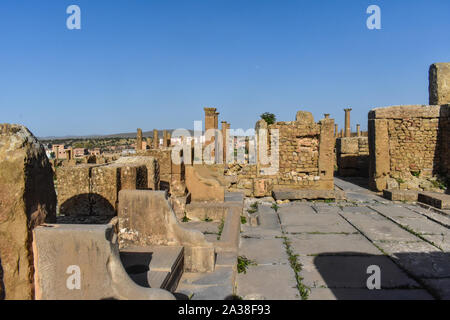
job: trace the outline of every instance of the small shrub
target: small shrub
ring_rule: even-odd
[[[247,220],[245,216],[241,216],[241,224],[246,224],[247,222]]]
[[[274,204],[270,207],[276,212],[277,212],[279,208],[279,207],[277,203],[272,203]]]

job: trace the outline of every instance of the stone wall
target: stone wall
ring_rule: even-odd
[[[369,172],[369,150],[368,137],[351,137],[347,138],[336,138],[336,162],[338,169],[338,174],[343,177],[350,176],[368,177]]]
[[[61,167],[56,169],[56,184],[58,195],[58,202],[59,214],[66,216],[112,216],[116,214],[117,210],[118,194],[120,190],[128,189],[132,190],[137,189],[148,189],[148,169],[146,165],[130,161],[127,163],[114,163],[107,165],[80,165],[68,167]]]
[[[185,167],[184,162],[178,165],[172,162],[172,148],[168,148],[152,149],[137,153],[140,156],[148,156],[153,157],[158,160],[159,166],[160,185],[159,189],[169,191],[171,195],[180,196],[184,196],[186,192],[185,179]]]
[[[450,112],[450,106],[435,106],[411,105],[372,109],[369,114],[369,121],[370,175],[370,183],[372,188],[380,191],[384,189],[437,190],[437,183],[433,182],[438,178],[444,180],[450,178],[450,162],[449,158],[450,144],[450,122],[449,118]]]
[[[273,189],[295,189],[330,190],[334,188],[333,176],[334,172],[334,147],[335,143],[334,132],[334,119],[323,119],[316,123],[310,112],[298,111],[296,121],[286,122],[278,122],[268,126],[269,134],[268,141],[271,142],[271,130],[277,129],[279,133],[278,170],[270,175],[263,174],[269,165],[262,165],[259,157],[256,165],[242,164],[231,165],[226,172],[230,182],[229,191],[244,191],[247,196],[270,196]],[[264,124],[259,121],[255,129],[263,128]]]
[[[54,222],[56,217],[56,197],[53,180],[53,172],[43,147],[27,128],[19,125],[1,124],[0,129],[0,299],[34,299],[34,264],[32,243],[33,239],[32,232],[34,228],[45,222]]]

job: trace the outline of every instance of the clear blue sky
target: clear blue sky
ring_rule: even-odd
[[[193,120],[203,120],[203,107],[218,107],[221,121],[228,120],[234,128],[251,128],[262,112],[274,112],[280,121],[292,121],[299,109],[312,111],[317,121],[325,113],[331,113],[341,128],[344,120],[343,107],[352,106],[352,124],[361,123],[363,128],[367,128],[367,113],[371,108],[399,104],[428,104],[428,68],[432,62],[450,62],[450,0],[409,1],[317,0],[157,0],[1,0],[0,5],[0,121],[27,125],[37,136],[103,134],[134,131],[138,126],[143,129],[193,127]],[[366,8],[372,4],[380,5],[382,12],[382,30],[367,30],[366,25]],[[73,3],[82,9],[82,30],[66,29],[66,8]]]

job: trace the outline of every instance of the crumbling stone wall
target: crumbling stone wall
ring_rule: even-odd
[[[271,141],[272,130],[278,130],[279,138],[278,147],[279,169],[274,173],[269,175],[261,174],[269,165],[262,165],[259,157],[256,165],[237,164],[232,166],[227,170],[226,175],[231,176],[235,175],[236,179],[230,181],[229,191],[244,190],[247,196],[270,196],[273,189],[297,189],[330,190],[334,188],[333,176],[334,172],[334,147],[335,143],[334,132],[334,119],[323,119],[316,123],[311,113],[303,111],[298,111],[296,121],[286,122],[279,122],[266,126],[269,131],[268,141]],[[255,129],[263,128],[264,124],[259,121]]]
[[[180,196],[184,196],[186,192],[185,179],[185,167],[184,163],[177,165],[172,160],[172,148],[168,148],[152,149],[141,152],[138,155],[140,156],[153,157],[157,160],[159,164],[159,168],[160,184],[159,189],[164,190],[168,190],[171,195]]]
[[[148,189],[148,169],[143,163],[130,163],[115,163],[107,165],[81,165],[70,167],[61,167],[56,170],[59,214],[67,216],[112,216],[116,214],[117,210],[118,194],[120,190],[129,189]]]
[[[336,162],[338,169],[338,174],[343,177],[350,176],[368,177],[369,171],[369,150],[368,137],[351,137],[347,138],[340,138],[336,139]]]
[[[373,189],[377,190],[390,189],[431,190],[439,191],[434,182],[435,178],[446,179],[450,177],[449,145],[450,125],[449,117],[450,113],[450,106],[431,106],[414,105],[410,106],[396,106],[385,108],[372,109],[369,114],[370,179],[370,183]]]
[[[54,186],[52,169],[43,147],[28,129],[20,125],[0,124],[0,298],[13,299],[34,299],[34,264],[32,244],[33,240],[32,230],[44,222],[55,222],[56,214],[56,196]]]

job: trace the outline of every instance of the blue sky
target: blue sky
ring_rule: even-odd
[[[428,104],[428,68],[432,62],[450,62],[450,0],[411,1],[313,0],[113,0],[1,0],[0,5],[0,121],[27,125],[37,136],[103,134],[134,131],[138,126],[145,130],[172,128],[192,128],[194,120],[203,120],[203,107],[218,107],[221,121],[227,120],[233,128],[252,128],[261,113],[274,112],[280,121],[293,121],[297,110],[310,110],[317,120],[329,112],[342,128],[345,107],[352,106],[352,124],[361,123],[363,128],[367,128],[367,112],[374,107],[402,104]],[[371,3],[381,7],[382,30],[368,30],[366,26],[366,9]],[[66,29],[66,8],[72,3],[81,7],[82,30]]]

